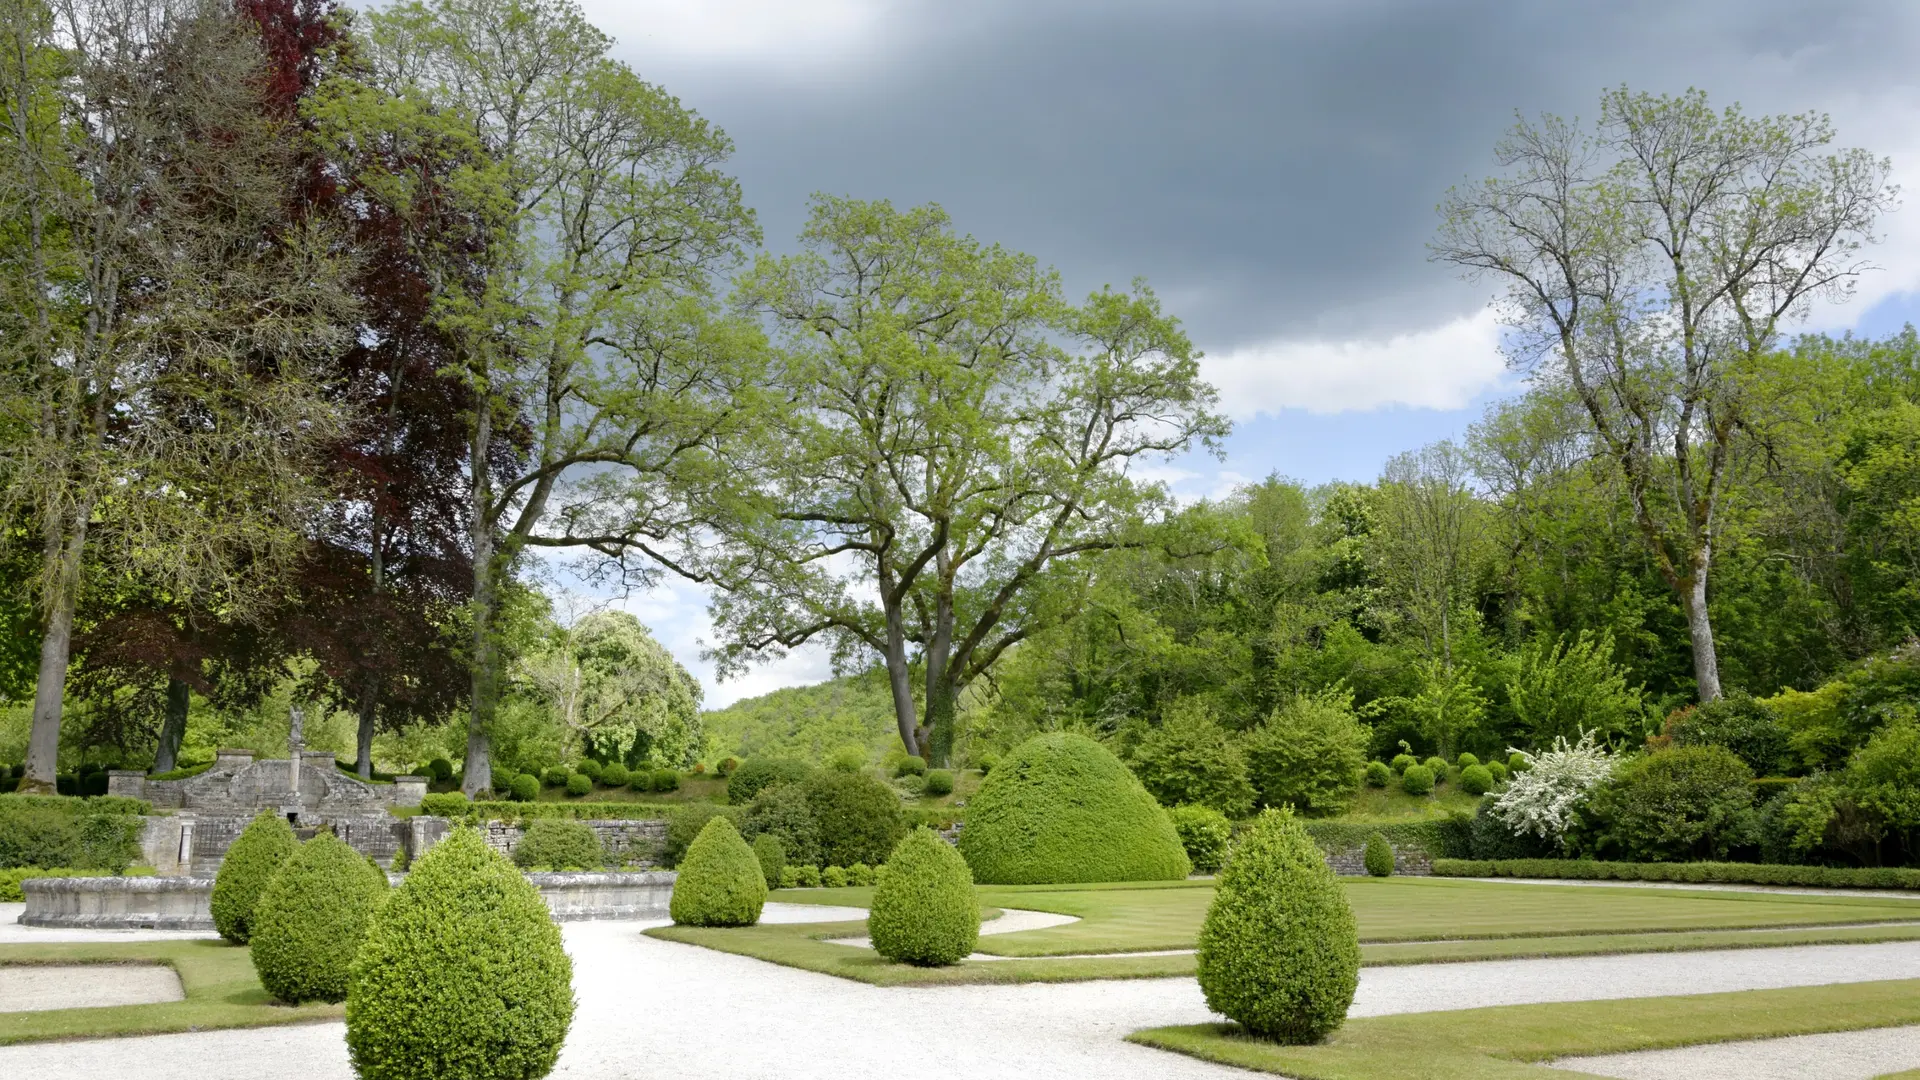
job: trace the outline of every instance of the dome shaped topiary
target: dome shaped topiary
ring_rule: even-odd
[[[1391,758],[1390,769],[1397,774],[1404,773],[1406,769],[1418,764],[1418,760],[1406,753],[1401,753]]]
[[[879,870],[868,920],[869,935],[875,950],[890,960],[925,966],[954,964],[971,953],[978,938],[980,913],[968,865],[958,852],[927,827],[919,827],[902,839]]]
[[[1234,1020],[1254,1034],[1286,1043],[1301,1044],[1315,1042],[1342,1024],[1356,991],[1360,958],[1357,925],[1342,888],[1302,825],[1286,811],[1265,811],[1239,841],[1220,879],[1199,936],[1195,970],[1209,1008]]]
[[[1494,785],[1493,774],[1487,766],[1476,764],[1462,768],[1459,778],[1460,791],[1475,796],[1486,794]]]
[[[339,1002],[346,997],[351,966],[372,915],[384,899],[388,889],[385,874],[332,834],[323,832],[299,847],[281,866],[259,898],[250,923],[250,958],[264,988],[278,1000],[292,1004],[310,1001]]]
[[[509,785],[509,792],[512,799],[516,801],[533,801],[537,799],[540,786],[540,778],[530,773],[522,773],[514,776]]]
[[[211,913],[216,929],[222,937],[237,944],[247,944],[250,934],[250,921],[258,899],[282,864],[293,855],[299,844],[289,823],[282,817],[270,811],[263,811],[248,824],[228,849],[218,871],[210,902]]]
[[[690,845],[679,865],[669,907],[675,923],[698,926],[748,926],[757,923],[768,892],[762,865],[729,818],[717,816],[708,821]]]
[[[1393,777],[1393,771],[1386,763],[1376,760],[1368,763],[1365,779],[1368,786],[1375,788],[1386,788]]]
[[[629,769],[622,762],[614,762],[607,765],[602,771],[599,779],[602,784],[610,788],[624,788],[630,783],[631,777]]]
[[[575,772],[566,777],[565,790],[569,796],[578,797],[585,796],[591,792],[593,785],[592,781],[585,773]]]
[[[540,867],[558,871],[603,869],[605,862],[604,848],[592,827],[582,821],[552,818],[536,818],[528,824],[523,835],[512,851],[512,861],[521,868]]]
[[[1407,768],[1401,778],[1402,790],[1411,795],[1427,795],[1433,790],[1435,779],[1434,771],[1426,765],[1415,765]]]
[[[1363,864],[1368,875],[1375,877],[1386,877],[1392,875],[1394,868],[1394,853],[1390,844],[1382,833],[1376,832],[1370,836],[1365,845],[1363,855]]]
[[[958,844],[977,881],[987,885],[1185,879],[1192,867],[1171,821],[1132,772],[1104,747],[1084,735],[1056,732],[1030,738],[1001,759],[968,802],[966,823]]]
[[[474,830],[462,827],[423,854],[407,879],[375,913],[353,965],[346,1005],[347,1042],[353,1066],[361,1080],[410,1080],[423,1076],[477,1080],[532,1080],[551,1072],[573,1017],[572,968],[557,927],[536,888]]]
[[[1467,752],[1461,752],[1457,757],[1455,761],[1456,766],[1462,769],[1482,764],[1477,755]]]
[[[1168,813],[1192,865],[1197,872],[1206,873],[1217,871],[1224,861],[1232,833],[1232,824],[1226,816],[1212,807],[1186,805],[1173,808]]]

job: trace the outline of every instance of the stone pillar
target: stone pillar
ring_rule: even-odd
[[[113,796],[145,800],[145,774],[137,770],[128,770],[114,769],[108,771],[108,795]]]
[[[179,840],[177,851],[178,873],[190,875],[192,871],[193,842],[196,822],[192,816],[183,815],[180,817]]]
[[[394,779],[392,794],[392,804],[398,807],[419,806],[427,791],[428,779],[420,776],[399,776]]]

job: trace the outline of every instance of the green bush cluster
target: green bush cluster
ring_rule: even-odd
[[[1262,807],[1290,806],[1305,816],[1335,816],[1346,811],[1358,794],[1363,781],[1372,732],[1356,718],[1345,696],[1330,694],[1296,696],[1278,709],[1247,738],[1248,770]]]
[[[389,887],[384,873],[331,833],[322,833],[303,844],[282,864],[260,896],[249,923],[250,958],[263,987],[278,1000],[291,1004],[313,1001],[339,1002],[347,996],[351,967],[371,917],[385,899]]]
[[[681,774],[677,770],[661,768],[663,769],[639,769],[631,773],[627,785],[632,790],[640,792],[671,792],[679,789],[681,782]]]
[[[954,791],[955,783],[954,775],[951,771],[943,769],[935,769],[927,772],[925,778],[924,793],[929,796],[942,797],[950,794]]]
[[[821,870],[821,886],[827,888],[839,888],[846,887],[850,882],[845,868],[838,866],[827,866]]]
[[[726,817],[738,828],[741,816],[741,808],[719,806],[709,803],[691,803],[669,809],[666,814],[667,830],[662,860],[667,867],[677,867],[692,842],[713,818]]]
[[[973,951],[981,920],[970,869],[961,855],[932,831],[923,827],[914,830],[901,840],[878,871],[868,921],[869,936],[874,950],[889,960],[923,966],[942,966],[956,963]]]
[[[577,764],[573,769],[574,773],[587,776],[591,781],[599,782],[604,766],[594,759],[586,759]]]
[[[754,837],[751,847],[761,868],[763,877],[769,889],[780,887],[783,872],[787,864],[784,846],[779,837],[770,833],[764,833]]]
[[[1724,859],[1730,851],[1758,841],[1750,766],[1724,746],[1679,746],[1631,759],[1615,769],[1611,778],[1594,792],[1584,813],[1578,845],[1582,851],[1624,856],[1627,861]]]
[[[513,777],[509,786],[509,793],[512,799],[523,802],[530,802],[537,798],[540,786],[540,779],[531,774],[518,774]]]
[[[813,772],[812,767],[803,761],[781,758],[755,758],[741,763],[728,774],[727,791],[728,802],[738,806],[751,802],[764,788],[803,781]]]
[[[1401,774],[1401,790],[1410,795],[1421,796],[1429,794],[1433,791],[1435,783],[1435,772],[1427,765],[1414,765],[1409,767]]]
[[[1220,878],[1199,936],[1195,970],[1209,1008],[1234,1020],[1256,1036],[1294,1044],[1317,1042],[1343,1022],[1357,987],[1360,958],[1357,925],[1343,891],[1318,848],[1291,813],[1268,810],[1257,819],[1240,840]]]
[[[550,1073],[573,1018],[572,969],[558,930],[536,888],[472,829],[462,827],[427,851],[373,917],[351,971],[346,1006],[347,1043],[352,1064],[361,1080],[411,1080],[423,1076],[484,1080],[532,1080]]]
[[[552,818],[540,818],[529,822],[512,852],[512,861],[522,869],[539,867],[557,871],[580,870],[601,870],[606,863],[603,846],[593,828],[583,821]]]
[[[707,822],[682,858],[670,901],[670,915],[676,923],[697,926],[748,926],[757,923],[768,893],[762,865],[752,849],[727,817],[718,815]]]
[[[927,763],[924,758],[916,755],[905,755],[898,759],[893,765],[893,776],[898,777],[924,775],[927,771]]]
[[[216,929],[222,937],[237,944],[248,943],[254,910],[260,897],[284,862],[294,854],[299,844],[288,821],[271,811],[264,811],[251,821],[229,847],[217,873],[210,901],[211,913]]]
[[[1167,705],[1159,725],[1149,730],[1135,745],[1129,757],[1130,766],[1146,788],[1163,805],[1204,805],[1236,818],[1250,812],[1256,796],[1249,778],[1246,754],[1237,740],[1217,721],[1210,707],[1202,699],[1184,698]]]
[[[1195,871],[1203,873],[1216,872],[1223,863],[1232,835],[1232,825],[1226,816],[1211,806],[1176,806],[1168,812],[1169,817]]]
[[[1678,711],[1668,719],[1665,730],[1676,747],[1722,746],[1742,760],[1757,776],[1776,776],[1794,764],[1787,730],[1772,706],[1736,689],[1718,699]]]
[[[1368,764],[1365,778],[1368,786],[1379,789],[1386,788],[1394,776],[1393,770],[1386,763],[1376,760]]]
[[[630,771],[624,763],[618,762],[613,762],[604,767],[599,778],[600,782],[606,787],[615,789],[628,787],[632,778]]]
[[[1083,735],[1059,732],[1034,736],[1007,754],[970,800],[958,848],[981,883],[1009,884],[1181,879],[1192,869],[1172,822],[1132,772],[1102,745]]]
[[[1419,764],[1418,760],[1408,753],[1401,753],[1391,758],[1390,767],[1395,774],[1403,774],[1407,768]]]
[[[846,869],[848,885],[858,887],[872,886],[875,882],[876,872],[875,868],[865,863],[856,863]]]
[[[795,872],[795,879],[797,887],[808,888],[817,888],[822,886],[822,873],[818,866],[810,864],[802,864],[792,868]]]
[[[68,797],[0,794],[0,869],[65,867],[119,872],[139,858],[140,814],[151,812],[148,804],[137,800],[101,796],[83,799]]]
[[[568,776],[565,786],[565,790],[569,796],[578,797],[587,795],[592,791],[593,781],[584,773],[575,772]]]
[[[566,785],[571,774],[565,767],[555,766],[546,769],[542,776],[544,785],[548,787],[562,787]]]
[[[1460,769],[1459,788],[1465,794],[1476,796],[1485,795],[1494,787],[1494,779],[1488,767],[1476,763]]]
[[[1368,838],[1363,855],[1363,865],[1368,875],[1375,877],[1386,877],[1392,875],[1394,868],[1394,853],[1390,843],[1382,833],[1376,831]]]
[[[1715,883],[1789,886],[1920,890],[1920,868],[1850,868],[1754,863],[1706,862],[1664,862],[1646,863],[1574,859],[1541,858],[1488,860],[1437,859],[1432,862],[1435,876],[1537,878],[1575,880],[1661,881],[1693,884]]]
[[[789,860],[801,864],[846,866],[856,862],[880,863],[908,828],[898,795],[884,782],[867,773],[813,772],[800,782],[763,787],[746,811],[742,826],[743,833],[753,838],[767,832],[780,837]]]

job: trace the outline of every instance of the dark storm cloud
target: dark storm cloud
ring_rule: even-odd
[[[1492,145],[1518,109],[1592,115],[1601,89],[1623,83],[1658,92],[1701,86],[1720,104],[1739,99],[1756,111],[1801,110],[1911,82],[1917,4],[1853,2],[1569,3],[1487,1],[1442,3],[931,5],[893,16],[874,46],[815,66],[690,59],[636,43],[621,53],[728,130],[740,147],[734,164],[775,248],[789,246],[813,190],[946,205],[963,230],[1028,251],[1058,266],[1076,291],[1145,274],[1213,349],[1276,336],[1350,337],[1420,329],[1472,310],[1483,293],[1424,260],[1436,203],[1449,184],[1490,171]],[[1843,141],[1886,151],[1868,131],[1842,129]]]

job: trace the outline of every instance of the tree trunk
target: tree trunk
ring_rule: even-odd
[[[170,676],[166,690],[165,704],[152,772],[156,774],[170,772],[177,767],[178,752],[183,740],[190,706],[191,687],[182,679]]]
[[[470,719],[461,790],[472,799],[491,789],[490,748],[489,734],[494,715],[496,686],[492,622],[496,605],[493,529],[489,475],[490,413],[483,395],[477,414],[470,464],[472,472],[471,538],[474,578]]]
[[[1710,555],[1704,547],[1697,557],[1682,594],[1683,603],[1687,617],[1693,655],[1698,697],[1702,703],[1718,700],[1722,694],[1716,651],[1707,602],[1707,584]]]
[[[57,793],[57,765],[63,715],[65,682],[70,660],[71,634],[79,584],[80,561],[85,542],[90,504],[83,501],[73,512],[71,535],[61,536],[61,521],[57,518],[46,523],[44,553],[53,587],[45,611],[45,622],[24,778],[18,788],[21,793]]]
[[[929,765],[945,768],[949,763],[954,740],[955,696],[949,677],[953,616],[951,598],[944,592],[936,601],[935,624],[926,652],[926,729],[929,735],[924,751]]]
[[[368,685],[359,704],[356,740],[356,773],[362,780],[370,780],[372,776],[371,754],[377,716],[377,705],[376,676],[369,674],[367,681]]]
[[[897,602],[887,602],[885,606],[886,638],[885,658],[898,729],[905,749],[911,755],[924,757],[924,748],[919,737],[916,709],[912,698],[910,669],[906,655],[903,612]],[[887,582],[882,582],[883,598],[889,590]]]

